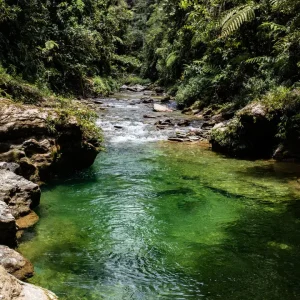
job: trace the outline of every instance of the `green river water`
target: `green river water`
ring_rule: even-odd
[[[147,133],[154,138],[154,133],[142,127],[138,118],[141,112],[137,109],[118,118],[116,112],[108,113],[108,123],[102,124],[107,138],[107,151],[100,154],[92,167],[68,177],[53,181],[44,187],[40,206],[37,211],[41,218],[38,224],[26,232],[19,249],[35,266],[35,276],[29,281],[54,291],[62,300],[123,299],[249,299],[263,300],[300,299],[300,185],[297,181],[300,171],[299,166],[268,161],[250,161],[231,159],[215,154],[198,144],[179,144],[144,138]],[[115,137],[111,124],[130,122],[133,127]],[[124,113],[128,107],[123,105]]]

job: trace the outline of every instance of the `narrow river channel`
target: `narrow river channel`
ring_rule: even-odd
[[[106,110],[99,117],[99,124],[103,129],[106,142],[106,152],[101,153],[92,167],[67,178],[54,180],[44,187],[40,206],[37,211],[41,219],[36,226],[25,233],[19,250],[35,264],[35,276],[30,281],[53,291],[63,300],[188,299],[265,300],[300,299],[300,184],[297,180],[300,176],[299,165],[266,161],[251,161],[231,159],[215,154],[198,143],[167,143],[168,130],[157,131],[153,124],[155,120],[142,118],[146,114],[153,114],[149,105],[133,103],[141,94],[122,94],[115,99],[105,100]]]

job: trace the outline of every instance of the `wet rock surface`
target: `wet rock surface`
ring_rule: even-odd
[[[26,283],[20,281],[15,277],[7,272],[4,267],[0,266],[0,299],[3,300],[54,300],[58,299],[55,294],[45,289]]]
[[[105,107],[109,107],[102,115],[105,120],[99,121],[99,125],[105,130],[110,139],[118,141],[126,141],[126,139],[138,140],[168,140],[174,142],[197,142],[209,139],[209,133],[215,122],[208,128],[200,129],[205,121],[197,116],[186,116],[180,113],[177,109],[176,102],[170,96],[163,94],[159,95],[157,91],[131,92],[125,91],[112,96],[115,98],[105,99],[99,99]]]
[[[33,276],[34,272],[34,268],[32,264],[18,252],[6,246],[0,245],[0,265],[6,269],[6,271],[20,280],[24,280],[29,278]]]

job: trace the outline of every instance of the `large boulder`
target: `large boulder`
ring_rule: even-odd
[[[58,299],[55,294],[45,289],[26,283],[20,281],[12,275],[7,272],[1,265],[0,267],[0,299],[3,300],[56,300]]]
[[[61,170],[80,169],[91,165],[99,151],[99,142],[95,139],[87,139],[83,134],[83,130],[75,117],[69,117],[58,113],[54,110],[50,108],[43,108],[27,105],[16,104],[8,100],[0,99],[0,161],[18,163],[20,167],[19,173],[26,178],[32,181],[37,182],[45,180],[50,174],[61,172]]]
[[[7,245],[11,247],[15,247],[17,243],[16,234],[17,234],[17,230],[16,221],[11,212],[11,211],[6,203],[0,201],[0,244],[4,244]]]
[[[38,185],[6,169],[0,169],[0,243],[12,247],[16,247],[17,241],[16,243],[17,229],[27,228],[37,222],[38,218],[36,214],[31,210],[39,204],[41,192]]]
[[[12,274],[12,275],[21,280],[24,280],[29,278],[33,276],[34,272],[34,268],[32,264],[18,252],[6,246],[0,245],[0,265],[4,267],[8,273]]]
[[[39,186],[32,182],[27,180],[23,177],[16,174],[10,171],[0,169],[0,202],[5,202],[8,206],[12,215],[16,218],[27,215],[31,212],[31,209],[35,207],[39,204],[41,192]]]
[[[227,123],[221,123],[212,129],[210,141],[212,145],[212,150],[234,156],[245,158],[268,158],[272,156],[274,149],[278,143],[277,135],[279,117],[275,114],[270,115],[266,106],[261,103],[254,102],[237,112],[234,118]]]

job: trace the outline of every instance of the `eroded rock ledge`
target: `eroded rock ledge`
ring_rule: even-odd
[[[17,279],[25,279],[33,275],[33,268],[32,264],[15,251],[8,247],[17,247],[17,238],[18,230],[26,228],[32,225],[38,220],[38,216],[31,210],[39,204],[41,191],[38,184],[55,174],[74,169],[79,169],[90,166],[94,161],[100,149],[99,141],[95,138],[86,136],[77,118],[62,113],[52,108],[44,108],[27,105],[16,104],[9,100],[0,98],[0,300],[14,299],[19,300],[41,300],[58,299],[55,295],[49,291],[20,281]]]
[[[43,108],[27,105],[23,105],[17,104],[5,99],[0,99],[0,161],[17,163],[20,165],[19,174],[29,180],[36,182],[45,180],[52,174],[73,169],[78,169],[90,166],[94,161],[99,151],[99,143],[96,139],[90,138],[86,138],[83,134],[82,128],[76,118],[64,115],[59,113],[52,108]]]

